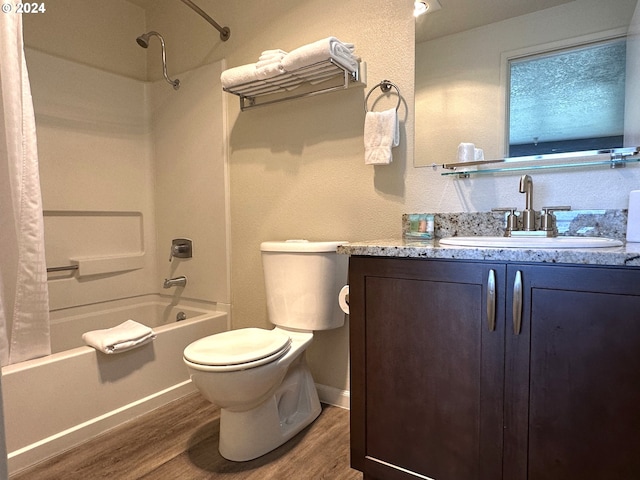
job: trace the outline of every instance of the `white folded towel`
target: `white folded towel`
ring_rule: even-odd
[[[151,328],[129,319],[123,323],[113,328],[90,331],[83,334],[82,338],[87,345],[91,346],[97,350],[107,354],[120,353],[143,345],[155,339],[156,335]]]
[[[247,64],[222,71],[220,79],[223,87],[228,88],[260,80],[259,79],[256,68],[256,64]]]
[[[399,124],[396,110],[394,108],[380,112],[367,112],[365,118],[364,136],[365,150],[365,164],[374,165],[380,165],[392,163],[392,154],[391,149],[399,144]]]
[[[259,58],[259,62],[260,61],[271,59],[275,57],[276,58],[280,58],[285,57],[283,56],[287,54],[287,52],[280,49],[271,49],[273,50],[269,50],[263,51]]]
[[[327,37],[327,38],[302,46],[286,54],[282,60],[282,65],[286,71],[291,71],[325,60],[332,58],[351,71],[355,71],[358,65],[357,58],[353,54],[354,44],[344,43],[334,37]]]
[[[256,65],[256,69],[258,69],[262,68],[266,66],[276,65],[280,65],[281,61],[281,57],[274,57],[270,59],[260,60],[254,65]]]
[[[268,62],[259,67],[258,67],[256,63],[256,74],[259,79],[262,80],[268,79],[284,73],[286,72],[279,61],[276,62]]]

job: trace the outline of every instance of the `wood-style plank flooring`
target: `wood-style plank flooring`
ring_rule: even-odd
[[[349,411],[336,407],[323,405],[323,411],[316,421],[283,446],[255,460],[240,463],[227,461],[218,453],[219,409],[201,397],[200,393],[194,393],[129,422],[56,457],[14,475],[10,480],[92,480],[96,479],[193,480],[203,479],[248,480],[284,479],[289,480],[362,480],[362,474],[349,468]]]

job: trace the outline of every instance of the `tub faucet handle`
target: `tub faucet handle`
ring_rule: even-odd
[[[172,262],[173,257],[182,258],[192,258],[192,240],[185,238],[178,238],[172,240],[170,255],[169,261]]]

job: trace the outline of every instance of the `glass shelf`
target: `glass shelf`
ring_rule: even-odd
[[[640,147],[630,147],[617,149],[583,152],[574,152],[563,154],[515,158],[510,158],[438,165],[432,164],[434,171],[439,167],[450,171],[442,172],[441,176],[457,176],[461,178],[467,178],[472,175],[541,170],[568,168],[585,168],[597,166],[607,166],[611,168],[618,168],[625,167],[627,163],[640,163]],[[593,157],[590,161],[578,161],[578,158]],[[491,168],[477,168],[488,165],[496,165]],[[467,170],[474,167],[478,170]]]

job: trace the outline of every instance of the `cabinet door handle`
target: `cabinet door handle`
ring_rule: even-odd
[[[487,283],[487,319],[488,329],[490,332],[495,331],[496,323],[495,313],[496,305],[496,298],[495,271],[492,269],[489,271]]]
[[[515,277],[513,288],[513,327],[515,335],[519,335],[521,330],[522,320],[522,282],[521,271],[517,271]]]

